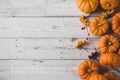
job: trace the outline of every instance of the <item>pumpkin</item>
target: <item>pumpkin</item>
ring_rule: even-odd
[[[105,53],[107,54],[102,54],[100,57],[99,61],[102,66],[108,68],[116,68],[120,66],[119,60],[120,62],[120,58],[117,54],[111,53]]]
[[[89,26],[91,33],[95,34],[93,35],[101,36],[105,34],[108,30],[109,26],[108,22],[105,18],[101,17],[95,17],[97,18],[93,18],[90,23]]]
[[[82,12],[89,13],[93,12],[97,9],[98,5],[98,0],[76,0],[77,4],[77,6]]]
[[[120,57],[120,48],[117,53]]]
[[[117,7],[118,7],[120,0],[100,0],[100,4],[103,9],[107,10],[111,10],[116,8]]]
[[[115,74],[112,72],[107,72],[103,75],[109,80],[120,80],[120,77],[119,77]]]
[[[116,14],[112,17],[112,29],[114,33],[120,36],[120,12]]]
[[[96,63],[90,60],[87,60],[83,62],[78,66],[78,75],[82,78],[88,80],[90,79],[88,78],[90,78],[92,74],[94,74],[98,73],[99,69]]]
[[[99,49],[102,53],[108,53],[111,52],[109,53],[116,52],[119,47],[119,42],[117,38],[112,35],[104,35],[106,36],[102,36],[99,41],[98,45]]]
[[[107,78],[102,75],[98,74],[95,74],[91,76],[89,80],[107,80]]]

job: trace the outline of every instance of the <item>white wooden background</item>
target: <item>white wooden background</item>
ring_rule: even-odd
[[[73,46],[78,39],[85,39],[87,36],[87,32],[80,29],[84,26],[80,23],[79,18],[79,16],[83,15],[83,14],[87,16],[88,14],[83,13],[78,10],[76,6],[75,0],[0,0],[0,80],[82,80],[78,77],[77,72],[77,67],[80,62],[88,58],[87,56],[92,52],[94,51],[93,45],[90,44],[83,47],[88,48],[89,52],[87,52],[83,49],[79,50],[80,49],[74,49]],[[96,48],[99,38],[92,35],[91,34],[91,38],[94,42]]]

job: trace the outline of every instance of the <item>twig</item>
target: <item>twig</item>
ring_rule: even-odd
[[[97,51],[97,50],[94,45],[91,39],[90,34],[88,31],[88,29],[87,27],[88,38],[92,44],[95,50]]]
[[[113,70],[119,73],[120,73],[120,71],[117,69],[108,68],[108,70]]]

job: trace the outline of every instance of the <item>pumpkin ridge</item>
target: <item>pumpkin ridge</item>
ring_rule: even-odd
[[[106,27],[102,27],[99,29],[103,32],[101,33],[105,33],[107,31],[104,31],[104,28]]]
[[[107,72],[103,75],[109,80],[120,80],[120,77],[115,74],[112,72]]]
[[[96,29],[94,32],[94,34],[97,34],[99,30],[100,29]],[[99,34],[98,33],[98,35],[99,35]]]
[[[78,5],[81,5],[83,1],[84,2],[86,0],[82,0],[80,3],[79,0],[75,1],[77,2],[77,5],[79,9],[81,7],[79,6]]]
[[[112,28],[115,32],[119,27],[115,26],[114,29]]]
[[[85,10],[86,9],[88,2],[87,0],[86,1],[84,5],[86,6],[82,9]]]
[[[112,19],[112,28],[115,33],[119,35],[120,35],[120,17],[117,15],[120,15],[120,13],[118,13],[114,15]]]
[[[83,10],[84,10],[84,8],[80,8],[82,7],[87,4],[86,3],[84,0],[82,4],[81,2],[81,5],[79,8]]]
[[[90,1],[96,5],[96,3],[92,0],[90,0]],[[97,2],[98,4],[98,1]]]
[[[109,40],[110,42],[114,42],[115,39],[116,41],[116,37],[115,37],[111,35]]]
[[[92,78],[91,76],[89,80],[107,80],[103,75],[99,74],[94,74],[93,76],[92,74]]]
[[[115,17],[119,19],[119,23],[120,21],[120,16],[119,18],[118,14],[114,15],[117,16]]]
[[[111,46],[111,48],[115,50],[117,48],[115,46]]]
[[[120,33],[120,29],[116,29],[117,34],[119,34]]]
[[[120,65],[114,63],[117,61],[114,59],[113,58],[113,62],[115,66],[119,65],[118,66]],[[117,55],[114,56],[118,57]],[[118,61],[119,58],[116,60]]]
[[[100,27],[98,30],[98,34],[101,35],[103,35],[100,33],[104,33],[104,32]]]
[[[119,33],[118,33],[120,36],[120,30],[119,28]]]
[[[85,6],[87,6],[83,8],[86,10],[91,11],[91,9],[87,9],[86,7],[90,6],[89,1],[86,1]]]
[[[96,0],[97,2],[95,3],[94,1],[90,0],[89,1],[90,7],[92,11],[96,10],[97,8],[96,6],[96,8],[91,5],[95,4],[93,5],[98,5],[98,1],[98,0]]]
[[[92,10],[92,6],[91,8],[92,3],[91,5],[89,0],[88,2],[89,6],[90,6],[90,10]]]

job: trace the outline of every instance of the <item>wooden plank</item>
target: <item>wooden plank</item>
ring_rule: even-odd
[[[40,16],[38,17],[43,16],[76,16],[84,14],[85,13],[80,12],[77,8],[76,6],[76,2],[73,0],[65,0],[67,1],[61,0],[8,0],[10,1],[6,0],[0,0],[0,16],[19,16],[17,17],[23,16],[21,17],[26,16]]]
[[[6,16],[45,16],[46,14],[46,0],[0,0],[0,16],[3,16],[1,17]]]
[[[0,76],[0,80],[48,80],[46,79],[51,80],[57,80],[55,79],[60,80],[83,80],[78,76],[77,69],[78,65],[83,61],[85,60],[0,60],[0,74],[1,74]],[[120,74],[116,72],[115,72],[119,77],[120,75]]]
[[[60,80],[81,80],[77,74],[77,68],[78,64],[83,60],[41,60],[43,61],[35,60],[12,60],[10,61],[11,63],[11,67],[10,76],[11,74],[10,80],[57,80],[55,79]]]
[[[82,23],[80,23],[79,18],[80,17],[77,17],[73,18],[0,18],[0,38],[17,38],[15,37],[20,38],[73,38],[73,37],[75,38],[80,37],[78,38],[84,37],[88,37],[88,35],[87,30],[81,30],[82,27],[84,27]],[[91,37],[95,37],[95,36],[91,34]]]
[[[78,38],[74,40],[74,38],[72,39],[48,39],[50,38],[46,39],[19,39],[15,38],[17,39],[0,39],[0,45],[1,43],[0,48],[0,59],[19,59],[17,60],[22,59],[88,59],[88,55],[90,55],[90,53],[95,51],[93,45],[93,44],[90,43],[90,44],[84,46],[80,49],[75,49],[74,46],[77,40],[79,40],[79,38]],[[97,47],[98,41],[100,39],[96,38],[92,38],[90,39],[94,42],[94,46],[97,48],[98,46]],[[85,38],[82,38],[82,40],[85,40]]]
[[[0,59],[8,59],[6,60],[11,59],[24,59],[24,40],[22,39],[0,39]]]
[[[24,39],[17,39],[16,37],[16,43],[15,41],[16,47],[15,45],[16,49],[16,53],[14,53],[16,56],[16,58],[9,58],[12,59],[25,59],[24,54],[25,49],[24,48]]]
[[[50,16],[79,16],[84,15],[88,16],[89,14],[84,13],[80,11],[77,7],[76,2],[76,0],[47,0],[47,14]]]
[[[100,9],[100,4],[97,9],[97,10],[92,13],[93,14],[87,13],[85,13],[81,11],[77,8],[77,5],[76,0],[47,0],[47,15],[51,16],[55,15],[56,16],[67,16],[68,17],[73,16],[71,17],[84,15],[87,16],[89,15],[94,16],[100,16],[102,12],[104,12],[106,11],[101,8]],[[119,13],[120,9],[120,4],[116,9],[116,11],[118,11]]]
[[[91,52],[95,52],[95,47],[97,50],[98,46],[98,42],[99,38],[94,38],[89,41],[87,42],[91,42],[89,44],[82,47],[80,48],[82,49],[75,49],[74,46],[77,40],[78,40],[80,39],[75,39],[75,41],[72,40],[74,39],[25,39],[25,48],[24,46],[25,50],[25,59],[88,59],[88,55],[92,54],[91,53]],[[82,39],[80,40],[84,40],[86,39]],[[93,44],[91,43],[94,42]],[[93,46],[94,44],[94,48]]]
[[[75,0],[0,0],[0,16],[3,17],[12,17],[16,16],[17,17],[46,17],[55,16],[53,17],[57,16],[61,17],[65,16],[63,17],[68,16],[79,16],[83,15],[88,16],[89,14],[84,13],[80,11],[77,7],[76,2]],[[98,9],[92,16],[96,16],[100,15],[103,10],[102,9]],[[118,9],[120,12],[119,6]]]
[[[11,63],[10,70],[11,68],[10,75],[11,75],[10,80],[57,80],[55,79],[60,80],[83,80],[78,76],[77,69],[78,65],[85,60],[41,60],[43,61],[39,60],[12,60],[10,61]],[[114,72],[112,69],[112,71],[118,75],[119,77],[120,75],[120,74],[116,72]]]
[[[0,60],[0,80],[10,80],[10,61],[6,60]]]
[[[81,53],[80,50],[78,49],[74,49],[73,46],[76,43],[74,42],[70,42],[74,39],[83,39],[87,38],[87,32],[80,29],[82,27],[78,17],[74,18],[30,18],[1,18],[0,23],[0,36],[1,40],[8,39],[12,39],[16,41],[12,43],[16,44],[15,45],[14,47],[15,49],[13,54],[14,56],[10,55],[12,54],[8,54],[6,55],[10,57],[7,57],[3,55],[0,59],[82,59],[87,58],[86,54],[88,54],[87,55],[93,51],[94,50],[90,50],[89,52],[84,51],[86,50],[81,50]],[[93,35],[91,35],[92,37],[92,39],[96,39]],[[88,48],[92,46],[92,45],[87,46],[84,47]],[[96,47],[97,45],[97,40],[95,45]],[[6,48],[8,49],[9,47],[7,46]],[[86,53],[85,54],[80,54],[82,53]],[[97,39],[99,39],[98,36]],[[6,42],[5,40],[4,44]],[[11,43],[11,42],[12,41],[8,42]],[[25,42],[24,40],[25,38]],[[74,55],[75,54],[77,55]]]
[[[90,53],[95,51],[95,50],[92,43],[89,44],[82,47],[80,48],[82,49],[75,49],[74,46],[77,40],[81,39],[80,38],[72,39],[48,39],[50,38],[46,39],[19,39],[15,38],[17,39],[0,39],[0,45],[1,43],[0,48],[0,59],[19,59],[17,60],[22,59],[59,59],[57,60],[62,59],[88,59],[88,55],[90,55]],[[100,39],[96,38],[92,38],[91,39],[94,43],[94,45],[97,49],[98,45],[97,47],[98,41]],[[82,40],[85,40],[85,38],[82,38]]]
[[[16,54],[17,50],[16,45],[16,40],[14,39],[0,39],[0,59],[16,59],[18,55]]]

